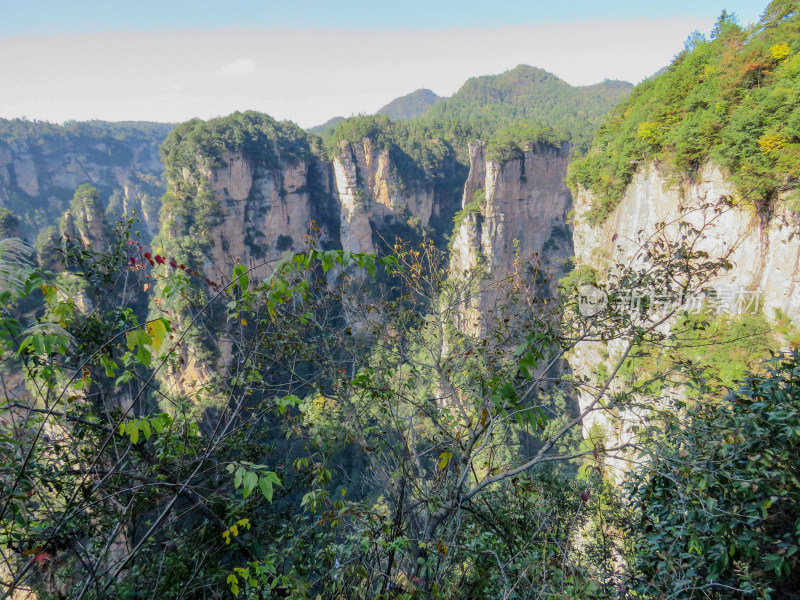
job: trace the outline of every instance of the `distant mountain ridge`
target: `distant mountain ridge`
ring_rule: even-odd
[[[310,128],[306,130],[317,135],[322,135],[329,129],[335,128],[337,126],[347,118],[339,116],[330,119],[324,123]]]
[[[610,80],[587,86],[573,86],[553,74],[542,69],[525,65],[520,66],[498,75],[489,75],[471,78],[451,97],[443,100],[430,108],[421,118],[427,122],[439,122],[456,121],[471,123],[483,133],[482,137],[511,124],[532,123],[544,125],[567,137],[573,145],[582,149],[587,148],[595,131],[612,107],[630,94],[634,86],[629,82]]]
[[[428,89],[418,89],[418,90],[397,98],[378,110],[375,114],[384,114],[393,120],[409,120],[417,118],[421,116],[437,103],[444,99]]]

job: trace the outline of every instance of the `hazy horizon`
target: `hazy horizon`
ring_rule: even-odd
[[[430,28],[445,21],[447,14],[438,4],[425,27],[419,16],[401,19],[398,10],[379,6],[367,17],[354,10],[335,12],[327,5],[309,0],[308,23],[315,24],[327,18],[332,26],[315,28],[263,27],[267,14],[277,14],[276,22],[291,25],[303,17],[299,8],[270,7],[255,9],[250,21],[246,10],[220,16],[221,27],[203,29],[202,11],[187,12],[186,23],[196,28],[165,31],[178,17],[167,10],[160,21],[153,1],[142,4],[154,9],[147,19],[137,14],[123,21],[119,8],[106,8],[79,28],[81,14],[52,2],[52,12],[39,21],[27,18],[26,8],[16,5],[0,28],[0,74],[7,93],[0,95],[0,117],[52,121],[84,120],[180,122],[195,117],[206,119],[246,110],[255,110],[311,128],[337,116],[371,114],[395,98],[424,87],[443,97],[453,95],[469,77],[499,74],[523,63],[544,69],[573,85],[590,85],[614,78],[637,84],[671,62],[692,30],[708,33],[721,9],[710,3],[677,1],[674,6],[636,5],[608,8],[609,18],[565,22],[584,13],[566,6],[518,3],[519,14],[505,7],[489,26],[462,26],[496,13],[475,2],[474,14],[451,13],[457,26]],[[754,21],[764,5],[738,1],[742,23]],[[600,9],[582,0],[572,3],[581,6],[591,18]],[[405,27],[392,29],[381,26],[393,19]],[[354,29],[341,28],[351,16]],[[672,9],[680,16],[663,16]],[[357,1],[343,4],[353,10]]]

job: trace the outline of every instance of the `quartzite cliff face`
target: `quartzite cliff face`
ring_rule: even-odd
[[[324,225],[323,240],[338,239],[337,202],[332,192],[330,172],[327,164],[316,158],[294,162],[281,161],[278,168],[251,158],[242,152],[223,152],[223,166],[203,171],[220,211],[211,233],[213,243],[209,256],[211,277],[221,281],[228,278],[234,265],[238,262],[252,269],[252,277],[265,277],[271,270],[271,265],[287,250],[302,251],[311,220]]]
[[[399,175],[387,149],[376,149],[367,137],[361,143],[342,142],[339,155],[330,162],[317,157],[298,161],[279,160],[278,165],[253,158],[243,151],[222,152],[221,165],[213,168],[184,169],[181,176],[186,179],[200,177],[205,180],[219,210],[210,231],[212,242],[207,273],[213,278],[224,280],[238,261],[252,269],[255,278],[267,276],[275,260],[288,250],[302,251],[311,220],[322,226],[322,242],[353,252],[372,253],[377,251],[376,238],[395,222],[412,220],[425,228],[451,199],[436,197],[432,183],[426,179],[419,181],[404,181]]]
[[[726,256],[732,265],[730,269],[719,271],[710,283],[733,311],[739,307],[760,310],[768,320],[776,321],[780,315],[788,316],[797,326],[800,318],[800,217],[786,208],[785,198],[776,199],[774,213],[766,214],[743,202],[738,202],[735,187],[720,169],[708,162],[692,180],[677,184],[651,164],[638,169],[616,210],[600,225],[592,225],[586,217],[594,198],[590,192],[580,189],[575,197],[574,240],[576,264],[589,266],[601,273],[610,271],[616,264],[628,264],[642,251],[642,245],[661,224],[669,224],[665,230],[669,239],[677,243],[680,233],[679,222],[688,223],[702,233],[696,240],[695,249],[707,252],[711,258]],[[613,340],[606,345],[595,342],[580,343],[568,359],[575,378],[597,379],[595,374],[623,351],[623,344]],[[641,417],[623,414],[611,419],[605,411],[591,413],[584,421],[585,432],[595,424],[613,440],[624,442],[632,437],[630,425]],[[579,399],[582,409],[586,408],[593,398],[585,395]]]
[[[480,316],[495,308],[502,299],[502,292],[491,284],[511,276],[517,269],[517,263],[538,262],[545,276],[543,293],[553,293],[555,281],[564,274],[566,261],[573,255],[571,229],[567,221],[572,205],[572,197],[565,180],[569,158],[569,146],[554,147],[530,144],[520,156],[501,164],[485,160],[485,146],[479,143],[470,145],[470,172],[464,187],[461,220],[454,231],[451,247],[451,272],[456,276],[467,274],[479,267],[483,270],[486,284],[480,286],[483,290],[467,302],[462,326],[467,330],[477,331]]]
[[[442,203],[447,203],[448,199],[436,198],[432,183],[427,180],[407,181],[400,176],[387,149],[378,149],[367,137],[359,143],[344,141],[340,142],[338,155],[334,159],[332,165],[341,212],[341,242],[344,250],[372,253],[376,251],[374,236],[386,225],[396,220],[415,219],[423,228],[428,226],[434,214],[439,214]]]
[[[797,214],[787,209],[785,199],[779,198],[773,203],[776,208],[772,214],[759,213],[752,205],[738,201],[734,186],[719,168],[709,163],[704,166],[692,181],[679,184],[672,183],[651,164],[638,170],[617,209],[600,226],[592,226],[585,217],[593,199],[589,192],[581,191],[576,197],[574,238],[576,262],[603,269],[621,260],[628,260],[639,251],[642,237],[652,233],[658,223],[688,222],[699,228],[705,220],[713,221],[703,229],[703,237],[698,247],[709,252],[711,256],[728,256],[733,267],[721,272],[714,285],[721,287],[758,293],[760,308],[768,319],[774,319],[777,310],[797,322],[800,317],[800,245],[800,222]],[[720,214],[711,215],[713,209],[699,210],[703,205],[719,205]],[[733,201],[734,206],[726,207],[725,200]]]

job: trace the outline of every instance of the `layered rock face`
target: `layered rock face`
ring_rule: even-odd
[[[225,279],[237,261],[253,269],[252,276],[259,278],[269,274],[272,262],[288,250],[302,251],[311,220],[322,227],[322,242],[353,252],[374,253],[377,249],[375,239],[383,227],[398,221],[417,220],[418,225],[427,226],[440,207],[432,186],[428,181],[406,183],[399,176],[387,150],[377,150],[366,137],[360,144],[342,143],[341,154],[330,163],[316,157],[296,162],[280,161],[278,167],[253,159],[244,152],[222,152],[222,166],[211,169],[199,169],[207,183],[219,212],[211,229],[213,247],[209,254],[209,277]],[[184,170],[183,178],[197,177],[194,173]]]
[[[600,225],[593,225],[585,218],[594,199],[590,192],[581,189],[575,198],[574,239],[576,263],[592,267],[601,273],[610,271],[618,264],[635,264],[644,244],[663,223],[666,239],[680,245],[681,223],[689,224],[700,233],[689,235],[695,250],[707,252],[710,258],[727,257],[732,266],[727,270],[718,270],[708,283],[717,290],[718,309],[734,313],[741,309],[760,310],[768,320],[776,321],[780,315],[787,316],[797,325],[800,319],[800,218],[785,207],[784,199],[777,199],[775,213],[767,215],[760,213],[751,205],[737,204],[735,188],[718,167],[709,163],[701,169],[694,181],[674,184],[652,164],[639,169],[614,212]],[[568,359],[575,378],[597,379],[596,372],[607,372],[612,360],[623,352],[625,344],[619,340],[611,340],[608,344],[581,342]],[[590,414],[583,422],[585,432],[595,425],[614,442],[627,442],[633,438],[630,425],[640,420],[642,416],[624,412],[613,417],[604,410]],[[587,394],[578,398],[583,411],[592,400]],[[614,465],[623,471],[628,467],[622,461]],[[667,321],[662,328],[666,333],[672,325]],[[665,390],[664,395],[680,392]]]
[[[800,224],[798,216],[785,208],[786,204],[780,197],[774,204],[777,208],[772,215],[759,214],[751,205],[736,205],[735,189],[720,169],[712,164],[706,164],[692,183],[672,184],[650,164],[638,171],[619,205],[609,218],[599,226],[592,226],[585,217],[593,199],[589,192],[582,191],[576,196],[574,238],[576,262],[602,270],[616,263],[630,260],[641,248],[641,240],[652,234],[659,223],[672,223],[671,236],[677,240],[677,223],[682,221],[704,231],[696,249],[707,251],[711,257],[726,255],[732,264],[731,269],[720,272],[712,284],[720,289],[747,291],[758,295],[759,307],[768,319],[774,319],[777,311],[797,322],[800,317]],[[719,205],[716,214],[710,206],[702,211],[703,205]],[[724,200],[733,200],[734,206],[728,207]]]
[[[338,239],[337,204],[332,192],[328,165],[317,159],[302,160],[294,164],[282,163],[279,168],[271,168],[265,163],[253,160],[241,152],[224,152],[222,158],[224,166],[204,172],[220,210],[216,226],[212,228],[213,247],[210,252],[210,277],[224,279],[230,276],[232,267],[238,262],[252,269],[251,275],[259,279],[271,273],[271,265],[288,250],[302,251],[311,220],[325,225],[323,239]]]
[[[341,142],[339,155],[334,160],[332,166],[341,209],[341,242],[344,250],[371,253],[376,251],[373,235],[381,225],[397,220],[417,219],[420,226],[427,227],[434,213],[439,210],[432,185],[424,181],[407,182],[402,179],[392,161],[388,150],[375,148],[369,138],[364,138],[361,143]]]
[[[565,273],[565,261],[573,255],[571,229],[567,221],[572,205],[571,194],[564,181],[569,159],[569,149],[566,144],[558,148],[536,145],[529,145],[520,156],[502,164],[486,160],[484,144],[470,144],[470,172],[464,187],[461,218],[454,231],[451,246],[451,272],[456,276],[463,276],[481,268],[485,279],[480,292],[470,298],[465,307],[465,319],[462,326],[469,330],[476,329],[479,317],[496,308],[503,299],[503,290],[492,284],[512,276],[527,262],[539,263],[545,276],[539,293],[552,293],[556,281]]]

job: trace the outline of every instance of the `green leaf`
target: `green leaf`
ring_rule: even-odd
[[[364,258],[364,265],[370,276],[374,278],[376,276],[377,270],[376,263],[376,259],[374,255],[365,255]]]
[[[151,427],[147,419],[142,419],[139,424],[140,427],[144,435],[146,440],[149,440],[152,432]]]
[[[249,278],[246,273],[247,273],[247,268],[243,265],[236,265],[233,269],[232,275],[232,279],[235,283],[238,279],[238,282],[243,292],[247,290],[249,283]]]
[[[337,260],[338,256],[338,252],[335,250],[327,250],[323,255],[321,260],[322,264],[323,270],[326,273],[334,266]]]
[[[137,345],[147,345],[151,344],[151,339],[147,332],[141,329],[135,329],[126,333],[127,346],[130,351],[133,351]]]
[[[116,370],[118,366],[116,362],[103,355],[100,355],[100,361],[104,368],[107,377],[112,378],[116,377]]]
[[[246,498],[250,495],[253,490],[258,483],[258,475],[254,472],[250,471],[245,474],[243,480],[244,485],[243,490],[243,497]]]
[[[136,330],[130,331],[126,334],[128,348],[132,351],[137,348],[136,357],[139,362],[145,366],[149,366],[151,357],[149,350],[145,347],[152,344],[152,339],[146,331],[137,328]]]
[[[283,414],[288,406],[296,406],[300,403],[300,399],[294,395],[290,395],[283,398],[280,398],[275,401],[277,405],[280,413]]]
[[[166,420],[164,418],[165,415],[161,414],[151,418],[150,421],[153,428],[157,434],[160,434],[163,430],[166,424]]]
[[[138,426],[136,422],[128,422],[125,426],[125,434],[128,435],[132,443],[135,444],[138,442],[139,430]]]
[[[151,354],[149,350],[144,346],[140,345],[137,350],[136,355],[137,360],[145,367],[149,367],[151,359]]]
[[[134,375],[131,371],[127,370],[122,372],[122,373],[115,381],[116,386],[122,385],[134,379]]]
[[[438,465],[440,470],[444,470],[449,463],[452,457],[452,451],[443,451],[439,457],[439,461]]]
[[[243,477],[246,471],[243,467],[239,467],[236,472],[234,476],[234,486],[236,490],[242,485]]]
[[[258,481],[259,487],[262,493],[267,500],[267,501],[272,502],[273,494],[273,486],[272,482],[269,478],[264,476],[265,477],[260,477]]]

